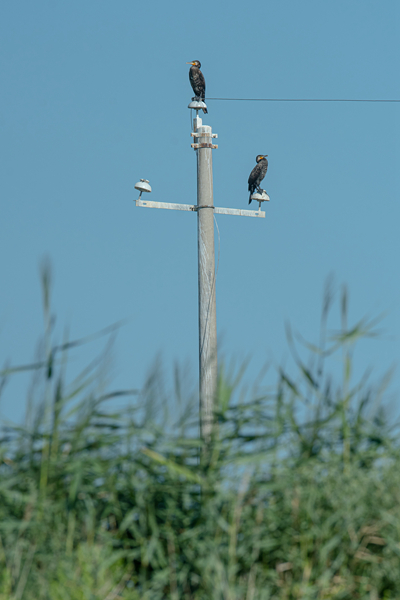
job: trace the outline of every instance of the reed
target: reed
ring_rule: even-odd
[[[175,394],[167,392],[159,367],[154,368],[142,389],[110,392],[101,382],[108,354],[104,352],[69,382],[66,374],[70,353],[85,340],[66,341],[57,347],[52,341],[49,267],[43,269],[45,331],[42,355],[35,364],[2,370],[2,382],[28,368],[35,374],[39,404],[30,408],[26,425],[2,427],[0,451],[0,600],[137,600],[177,600],[392,599],[400,597],[400,460],[397,428],[388,425],[383,400],[387,377],[379,384],[370,384],[366,376],[354,383],[352,373],[355,347],[363,338],[375,335],[377,322],[364,319],[354,325],[347,324],[347,292],[341,292],[341,330],[330,336],[327,319],[334,306],[332,292],[327,288],[323,306],[319,346],[304,344],[310,357],[304,361],[291,332],[287,331],[296,369],[279,369],[274,386],[244,393],[239,375],[222,368],[219,375],[217,422],[212,442],[200,462],[202,441],[198,439],[196,408],[192,397],[186,397],[178,371],[175,375]],[[175,417],[166,426],[160,412],[167,401]],[[112,410],[112,398],[127,399],[126,408]],[[337,374],[337,355],[342,359],[342,374]]]

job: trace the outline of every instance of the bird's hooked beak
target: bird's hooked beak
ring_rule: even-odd
[[[186,64],[190,64],[194,66],[194,62],[186,62]]]

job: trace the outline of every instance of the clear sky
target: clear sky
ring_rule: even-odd
[[[191,148],[190,97],[187,61],[201,60],[209,98],[345,98],[400,99],[399,56],[399,4],[397,0],[279,1],[227,2],[148,2],[85,0],[63,2],[22,0],[0,4],[0,183],[1,205],[0,232],[0,362],[30,363],[43,328],[38,266],[44,254],[51,257],[54,271],[53,309],[57,316],[54,339],[61,340],[66,324],[72,338],[87,335],[123,318],[129,318],[116,339],[113,387],[140,387],[158,351],[163,355],[167,373],[175,361],[186,362],[197,378],[197,235],[195,214],[136,208],[134,184],[141,178],[149,179],[153,190],[149,200],[196,203],[196,156]],[[271,197],[265,220],[217,216],[220,233],[220,258],[217,285],[217,320],[222,352],[230,359],[252,356],[248,374],[250,381],[268,359],[278,364],[288,356],[284,327],[286,319],[309,340],[317,340],[323,285],[330,272],[350,289],[350,314],[353,319],[386,311],[382,340],[367,343],[359,358],[364,365],[373,364],[377,375],[399,361],[400,239],[398,148],[400,104],[233,102],[208,100],[209,114],[202,120],[218,134],[218,150],[213,151],[215,205],[247,209],[247,179],[258,153],[269,154],[269,170],[263,185]],[[28,376],[11,379],[1,398],[0,414],[19,421],[23,413]],[[392,389],[399,397],[400,375],[397,370]],[[87,348],[86,359],[97,353],[98,343]]]

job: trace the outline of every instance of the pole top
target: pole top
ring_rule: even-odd
[[[212,138],[217,138],[218,134],[212,132],[211,126],[203,125],[202,120],[198,115],[196,112],[196,116],[193,120],[193,128],[194,130],[191,134],[192,137],[197,138],[197,142],[190,145],[195,150],[199,148],[209,148],[214,149],[218,148],[218,145],[212,144]],[[202,142],[199,144],[199,138],[202,138]]]

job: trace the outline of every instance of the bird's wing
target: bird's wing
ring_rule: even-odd
[[[248,181],[248,184],[251,185],[257,180],[259,175],[260,175],[261,169],[261,165],[259,164],[257,164],[253,169],[250,174]]]
[[[189,77],[191,85],[195,94],[201,96],[205,96],[205,80],[203,75],[201,71],[192,67],[189,72]]]
[[[205,80],[204,76],[200,70],[199,73],[199,83],[201,86],[204,92],[205,92],[206,87]]]

